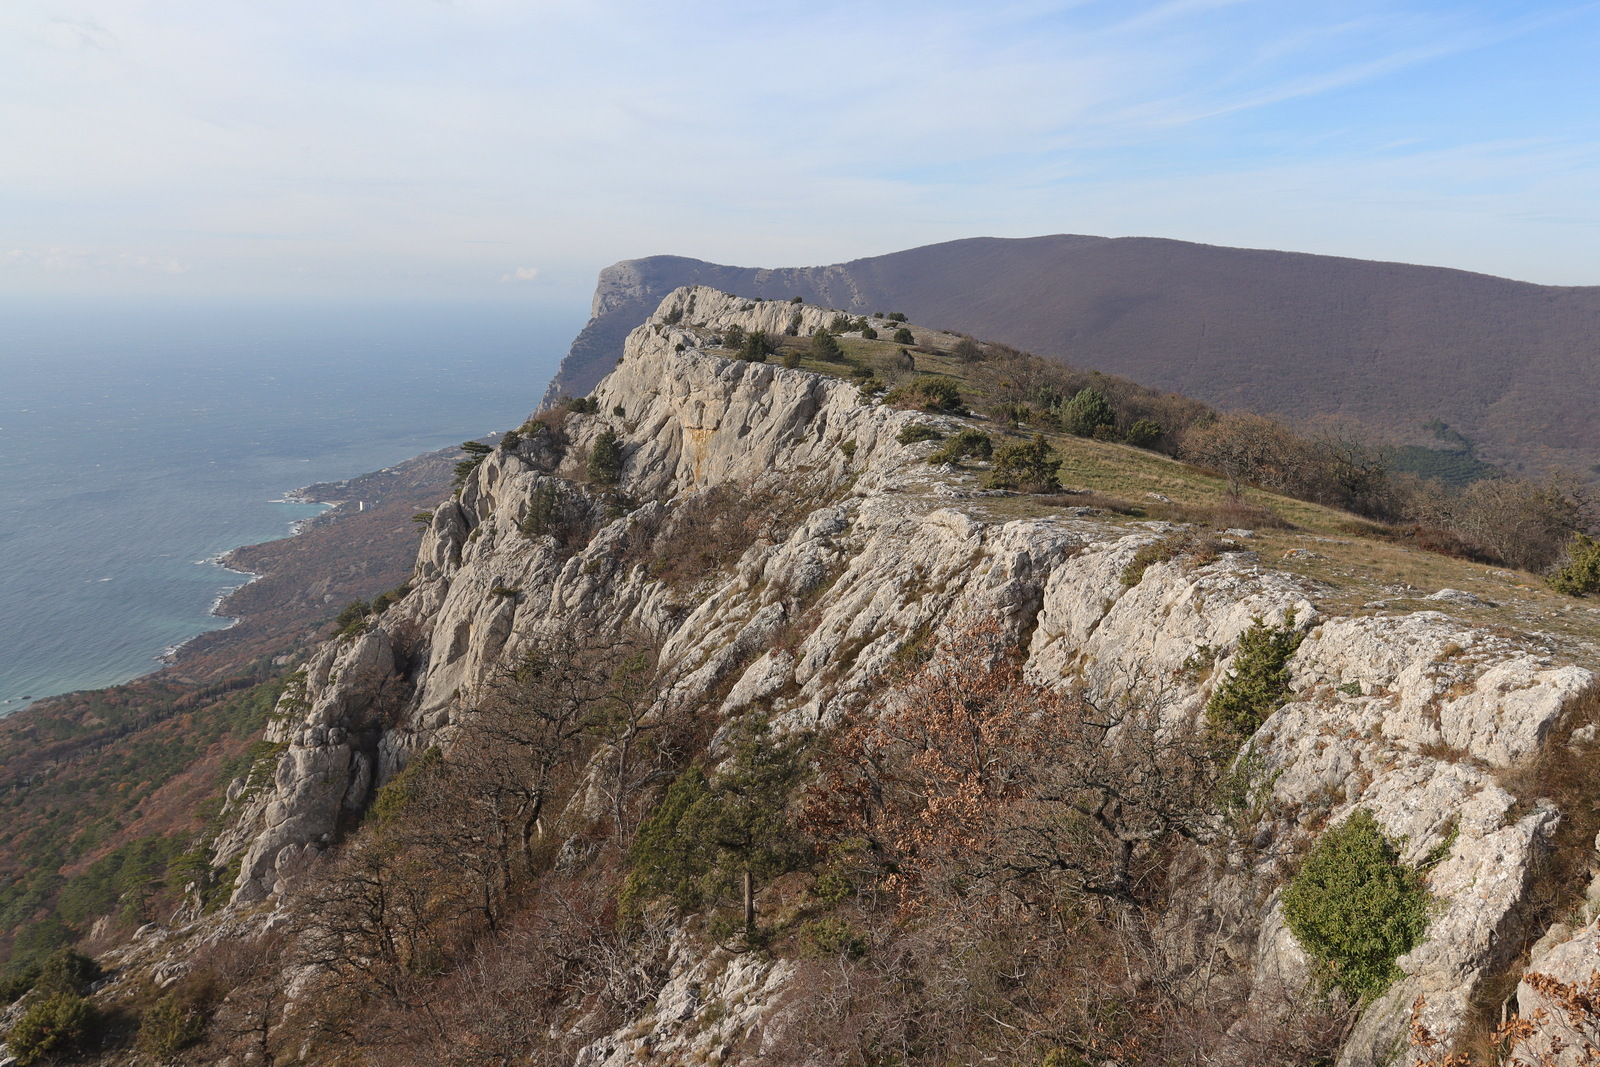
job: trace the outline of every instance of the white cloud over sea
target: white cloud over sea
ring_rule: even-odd
[[[15,0],[0,12],[0,238],[9,290],[497,295],[507,299],[584,299],[596,268],[618,258],[668,252],[752,265],[826,263],[955,237],[1069,232],[1147,235],[1449,265],[1548,282],[1600,285],[1600,111],[1595,110],[1600,7],[1591,3],[1389,0],[1170,0],[1163,2],[644,3],[637,0],[354,0],[336,5],[297,0],[268,5],[190,0]]]

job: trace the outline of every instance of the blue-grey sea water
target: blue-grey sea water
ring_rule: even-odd
[[[518,424],[532,410],[583,318],[583,310],[499,304],[305,304],[65,303],[0,306],[0,715],[45,696],[114,684],[158,668],[162,651],[226,622],[209,613],[217,598],[245,578],[207,561],[235,546],[286,536],[292,523],[320,509],[279,502],[286,490],[383,468],[415,455]]]

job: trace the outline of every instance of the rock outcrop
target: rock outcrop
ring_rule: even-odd
[[[540,403],[541,410],[550,406],[563,396],[585,396],[615,365],[632,330],[649,318],[663,299],[679,288],[697,286],[774,301],[786,301],[797,295],[810,304],[852,309],[858,313],[868,310],[866,304],[878,294],[863,291],[863,280],[852,272],[849,265],[777,269],[746,268],[725,266],[679,256],[656,256],[620,262],[601,270],[592,302],[591,317],[573,343]]]
[[[677,286],[704,285],[751,297],[786,300],[792,297],[857,313],[901,310],[922,326],[957,330],[1231,408],[1303,418],[1336,415],[1403,432],[1440,418],[1479,448],[1451,454],[1469,465],[1479,459],[1515,470],[1589,470],[1600,458],[1594,351],[1600,287],[1543,286],[1444,268],[1206,245],[1154,238],[1060,234],[1020,239],[969,238],[817,267],[741,268],[668,255],[623,261],[601,272],[592,317],[566,357],[544,401],[586,394],[615,364],[627,335]],[[1418,445],[1455,448],[1419,437]]]
[[[1212,686],[1230,670],[1240,635],[1258,621],[1292,625],[1306,635],[1290,663],[1295,695],[1250,741],[1269,790],[1253,852],[1194,891],[1232,900],[1250,949],[1239,954],[1262,994],[1309,981],[1307,961],[1282,919],[1278,890],[1319,827],[1368,808],[1412,863],[1431,857],[1427,884],[1437,900],[1426,940],[1399,961],[1405,977],[1363,1012],[1339,1062],[1349,1067],[1390,1062],[1416,997],[1426,997],[1426,1025],[1447,1039],[1467,1021],[1479,984],[1543,931],[1525,929],[1524,894],[1560,816],[1508,793],[1500,774],[1537,751],[1594,678],[1589,669],[1435,611],[1356,617],[1339,614],[1318,582],[1268,567],[1238,539],[1210,562],[1153,562],[1128,586],[1128,567],[1141,548],[1182,532],[1170,524],[1074,514],[998,519],[987,495],[957,473],[924,462],[932,445],[898,440],[907,425],[941,418],[876,404],[845,380],[730,358],[716,344],[727,328],[809,331],[835,314],[827,308],[745,299],[700,286],[672,291],[648,321],[628,334],[623,360],[592,390],[598,414],[568,416],[559,431],[488,455],[455,498],[437,507],[421,544],[412,591],[360,635],[336,639],[316,652],[268,738],[285,746],[271,787],[237,803],[239,825],[217,842],[217,863],[240,859],[236,904],[266,900],[420,749],[447,737],[481,686],[545,634],[589,627],[633,627],[656,635],[684,693],[719,692],[723,717],[761,704],[781,727],[814,727],[874,713],[897,652],[978,616],[999,617],[1026,646],[1028,674],[1044,684],[1082,684],[1100,696],[1158,688],[1172,715],[1198,717]],[[652,574],[644,549],[709,488],[788,499],[791,520],[753,536],[731,568],[675,585]],[[645,1021],[594,1046],[581,1064],[672,1062],[667,1020],[714,996],[738,1005],[742,1025],[781,999],[785,967],[745,961],[710,973],[685,956]],[[625,455],[614,497],[585,486],[587,457],[604,431],[617,433]],[[530,507],[553,492],[592,533],[585,541],[529,532]],[[618,276],[618,308],[636,298]]]

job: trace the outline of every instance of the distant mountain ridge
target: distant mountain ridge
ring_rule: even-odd
[[[919,324],[965,332],[1195,396],[1224,407],[1275,413],[1295,420],[1337,415],[1411,434],[1440,419],[1477,444],[1480,457],[1522,474],[1564,466],[1592,476],[1600,457],[1600,287],[1542,286],[1453,269],[1285,252],[1218,247],[1164,239],[1056,235],[1022,239],[972,238],[820,267],[769,269],[732,267],[671,255],[624,261],[602,271],[590,322],[578,336],[544,400],[585,393],[612,367],[626,337],[674,287],[699,283],[750,297],[789,298],[861,312],[901,310]]]

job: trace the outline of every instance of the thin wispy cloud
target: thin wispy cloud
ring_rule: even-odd
[[[1551,281],[1600,281],[1600,257],[1539,219],[1586,216],[1600,167],[1584,146],[1595,141],[1593,50],[1600,42],[1600,4],[1372,0],[956,3],[650,4],[637,0],[363,0],[333,7],[304,0],[268,5],[21,0],[0,10],[0,199],[7,206],[1,240],[18,249],[80,248],[108,265],[128,250],[185,272],[83,270],[72,283],[240,291],[409,286],[414,291],[578,298],[599,266],[619,257],[669,252],[766,265],[831,261],[977,233],[1142,233],[1459,265]],[[1472,189],[1442,181],[1434,210],[1392,211],[1394,186],[1425,181],[1444,154],[1486,159],[1506,147],[1555,170],[1532,184],[1513,167],[1484,167]],[[7,286],[66,284],[33,258],[5,270]],[[1495,238],[1465,247],[1458,227],[1476,217]]]
[[[0,267],[39,270],[52,273],[113,272],[131,272],[168,275],[187,273],[191,265],[170,258],[130,252],[108,253],[91,249],[50,247],[46,248],[13,248],[0,253]]]

